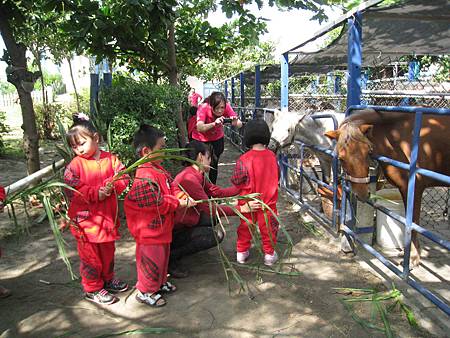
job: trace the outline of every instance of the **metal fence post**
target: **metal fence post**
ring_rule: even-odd
[[[227,101],[228,101],[228,80],[225,80],[224,83],[224,94]]]
[[[289,88],[288,90],[289,72],[288,53],[284,53],[281,58],[281,111],[286,111],[288,110],[289,100]]]
[[[403,270],[402,275],[403,279],[407,279],[409,275],[410,262],[411,242],[412,227],[414,207],[414,200],[416,180],[416,176],[418,155],[420,138],[420,132],[422,124],[422,119],[423,113],[418,110],[415,114],[415,121],[412,142],[411,156],[409,168],[407,197],[406,208],[404,243],[404,247]]]
[[[105,87],[110,88],[112,85],[112,70],[109,63],[108,59],[103,59],[103,82]]]
[[[356,12],[353,18],[348,18],[348,62],[347,103],[347,107],[360,104],[361,90],[361,77],[362,55],[362,17],[361,12]]]
[[[260,65],[256,65],[255,68],[255,109],[253,114],[253,118],[256,118],[256,112],[257,112],[256,108],[260,107],[261,90]]]
[[[233,106],[235,103],[235,84],[234,77],[232,77],[231,80],[231,100]]]
[[[95,64],[95,57],[91,57],[90,60],[90,114],[96,114],[97,110],[97,103],[99,87],[99,82],[98,65]]]
[[[245,77],[243,72],[241,72],[239,76],[240,82],[240,106],[243,107],[245,106]]]

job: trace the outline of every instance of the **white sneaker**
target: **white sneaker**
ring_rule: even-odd
[[[264,264],[267,266],[271,266],[277,262],[278,258],[278,256],[276,252],[274,251],[273,255],[267,254],[264,255]]]
[[[249,256],[249,252],[248,250],[244,252],[237,252],[237,257],[236,255],[237,262],[241,264],[245,264]]]

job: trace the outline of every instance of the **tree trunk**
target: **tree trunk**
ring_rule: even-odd
[[[46,110],[46,106],[48,102],[47,103],[46,94],[45,81],[42,70],[41,58],[41,54],[38,47],[36,46],[31,48],[34,50],[32,51],[34,58],[35,56],[37,66],[40,73],[42,74],[40,78],[42,95],[42,101],[43,105],[45,111]]]
[[[75,94],[76,101],[77,105],[77,109],[79,113],[81,112],[80,103],[75,81],[73,73],[73,71],[71,63],[70,57],[65,58],[67,59],[69,67],[70,73],[71,78]]]
[[[178,73],[176,59],[175,37],[174,28],[174,23],[172,23],[169,28],[168,39],[168,52],[169,74],[169,81],[171,85],[178,87]],[[178,138],[179,145],[182,147],[186,144],[187,140],[187,132],[185,123],[183,120],[182,104],[181,106],[181,102],[178,107],[177,116]]]
[[[38,149],[39,145],[39,139],[36,124],[35,114],[31,95],[32,85],[40,73],[32,73],[27,70],[26,54],[26,47],[22,44],[16,42],[13,32],[8,19],[7,5],[0,5],[0,31],[10,58],[8,66],[6,70],[7,74],[7,80],[15,86],[19,96],[22,113],[23,121],[22,129],[24,130],[24,150],[27,162],[27,166],[28,174],[34,173],[40,169],[39,153]]]

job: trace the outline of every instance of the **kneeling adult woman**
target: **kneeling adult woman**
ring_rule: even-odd
[[[217,241],[221,242],[223,239],[223,233],[214,229],[216,220],[211,218],[210,205],[206,202],[197,204],[196,207],[177,210],[175,216],[175,223],[171,247],[169,270],[173,278],[187,277],[187,271],[180,266],[178,261],[183,257],[208,249],[217,245]],[[238,190],[235,186],[224,188],[211,183],[205,176],[209,171],[211,160],[210,152],[207,146],[201,142],[194,140],[185,146],[188,149],[185,156],[199,164],[186,163],[187,167],[180,172],[175,178],[171,184],[173,193],[178,196],[182,195],[186,192],[193,200],[203,200],[213,197],[228,197],[237,195]],[[253,211],[261,208],[259,203],[251,200],[248,204],[235,207],[242,213]],[[234,209],[228,206],[219,206],[212,204],[213,210],[212,215],[216,215],[215,209],[220,207],[219,216],[229,215],[227,216],[236,215]]]

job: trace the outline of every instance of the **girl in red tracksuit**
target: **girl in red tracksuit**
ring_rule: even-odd
[[[175,291],[176,287],[167,280],[167,273],[175,210],[180,206],[189,206],[195,203],[189,198],[180,200],[173,195],[170,186],[171,176],[160,164],[159,161],[152,161],[138,167],[133,184],[125,199],[124,206],[128,225],[130,232],[136,241],[137,291],[136,300],[150,306],[159,307],[165,305],[166,301],[161,294]],[[165,144],[164,134],[157,129],[147,125],[142,125],[135,135],[133,143],[138,156],[149,156],[154,151],[162,149]]]
[[[237,161],[231,181],[234,185],[240,189],[240,195],[244,195],[252,193],[260,193],[260,199],[270,207],[275,213],[277,212],[276,205],[278,197],[278,167],[275,154],[266,148],[270,140],[270,131],[265,121],[261,120],[252,120],[246,124],[244,132],[244,143],[250,150],[241,156]],[[270,266],[274,264],[278,258],[277,254],[274,248],[277,242],[278,222],[270,210],[262,210],[243,215],[248,219],[257,224],[261,235],[264,254],[264,264]],[[237,231],[237,261],[242,264],[246,262],[251,244],[251,233],[249,229],[249,225],[242,219]],[[242,200],[240,204],[246,203]]]
[[[101,304],[113,304],[118,299],[110,293],[122,292],[128,290],[128,284],[114,277],[114,262],[115,242],[119,237],[118,229],[120,225],[118,214],[117,196],[125,189],[128,183],[128,177],[112,183],[113,176],[124,168],[116,156],[108,152],[100,151],[99,146],[99,135],[92,123],[85,114],[74,115],[74,124],[67,133],[67,139],[76,156],[66,167],[63,181],[77,191],[67,190],[69,204],[68,215],[71,220],[71,231],[77,241],[77,247],[80,260],[80,269],[81,281],[85,294],[86,299]]]

